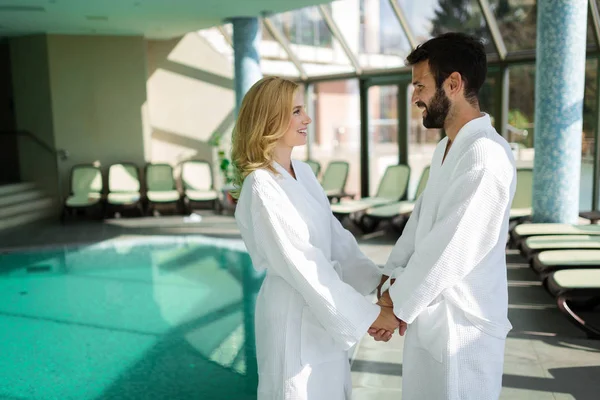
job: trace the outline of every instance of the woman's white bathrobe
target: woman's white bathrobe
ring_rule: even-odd
[[[403,357],[402,400],[498,400],[501,388],[505,339],[511,327],[507,317],[508,300],[505,253],[510,208],[516,185],[515,163],[510,147],[491,125],[489,116],[485,115],[468,123],[460,130],[442,165],[442,161],[448,140],[444,138],[434,151],[428,183],[413,212],[384,269],[384,273],[397,279],[390,289],[396,316],[410,324],[406,335]]]
[[[363,337],[379,314],[379,307],[364,297],[377,287],[381,277],[381,270],[362,254],[353,236],[333,217],[328,200],[310,167],[300,161],[292,161],[297,180],[278,164],[274,163],[279,175],[263,170],[254,171],[245,179],[235,213],[236,220],[255,268],[259,270],[266,269],[266,276],[257,298],[255,320],[257,357],[259,374],[258,400],[349,400],[351,391],[350,373],[347,350]]]

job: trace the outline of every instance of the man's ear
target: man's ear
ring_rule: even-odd
[[[462,77],[459,72],[454,72],[448,76],[447,81],[446,79],[447,85],[448,95],[453,96],[451,95],[455,95],[459,93],[463,90],[464,80],[463,82]]]

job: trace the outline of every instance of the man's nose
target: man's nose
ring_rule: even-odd
[[[411,103],[415,105],[416,105],[416,104],[419,100],[419,98],[416,92],[417,91],[413,91],[411,98]]]

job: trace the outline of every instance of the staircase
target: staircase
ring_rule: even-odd
[[[33,183],[16,183],[14,184],[0,184],[0,231],[41,220],[57,217],[56,205],[55,200],[48,196]]]

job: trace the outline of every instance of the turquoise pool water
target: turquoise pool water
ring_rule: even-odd
[[[254,275],[249,258],[239,241],[194,237],[154,237],[146,239],[116,239],[96,245],[0,253],[0,398],[19,399],[255,399],[256,363],[254,354],[253,319],[254,302],[262,277]]]

